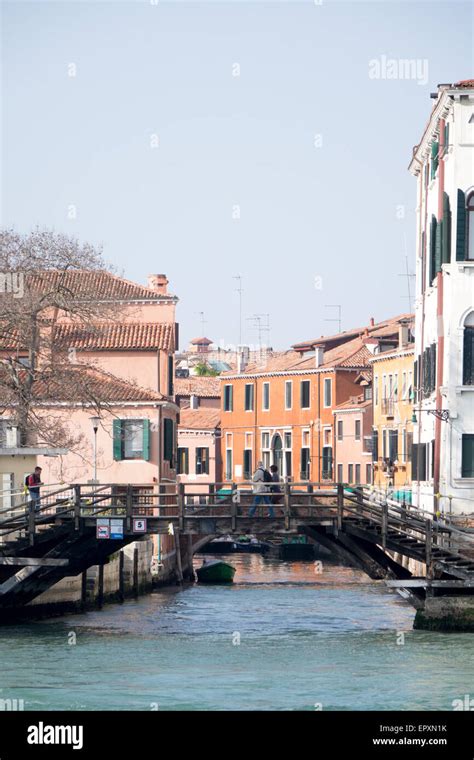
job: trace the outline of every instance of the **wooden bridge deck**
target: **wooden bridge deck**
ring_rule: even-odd
[[[207,487],[206,493],[178,484],[149,485],[147,494],[135,486],[99,485],[77,485],[65,487],[42,498],[39,511],[35,512],[31,504],[23,504],[13,510],[1,510],[0,516],[0,609],[24,604],[67,575],[76,575],[93,565],[105,563],[110,555],[129,543],[151,534],[175,533],[198,537],[248,533],[262,536],[304,533],[333,551],[337,557],[366,571],[370,576],[408,582],[412,577],[401,558],[416,560],[426,566],[426,579],[470,590],[474,583],[474,537],[411,507],[390,503],[377,503],[368,498],[362,488],[347,490],[340,484],[282,484],[281,504],[273,505],[275,516],[267,518],[268,506],[258,507],[255,516],[249,517],[248,511],[253,499],[250,488],[232,486],[228,493],[219,493],[216,485]],[[110,519],[123,530],[119,538],[101,538],[98,533],[100,524],[110,527]],[[190,497],[207,503],[189,504]]]

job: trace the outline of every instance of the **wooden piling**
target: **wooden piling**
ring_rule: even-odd
[[[181,556],[180,536],[179,529],[175,529],[174,536],[175,547],[176,559],[176,570],[178,584],[183,582],[183,576]]]
[[[133,556],[133,592],[135,597],[138,597],[139,593],[139,587],[138,564],[138,547],[134,545]]]
[[[100,563],[99,567],[98,578],[98,594],[97,599],[98,607],[102,609],[104,598],[104,565]]]
[[[87,570],[84,570],[81,575],[81,609],[84,611],[87,605]]]
[[[125,597],[124,588],[124,553],[122,549],[119,553],[119,599],[122,603]]]

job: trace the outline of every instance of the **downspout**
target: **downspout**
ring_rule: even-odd
[[[437,356],[436,409],[442,409],[441,387],[443,383],[444,361],[444,340],[443,317],[443,274],[442,269],[436,274],[437,282],[437,335],[438,339]],[[439,119],[439,142],[438,151],[439,155],[438,168],[438,224],[443,218],[444,172],[445,123],[445,119]],[[434,469],[433,498],[433,513],[438,511],[440,477],[441,420],[437,415],[435,421]]]
[[[322,478],[321,477],[321,428],[322,424],[321,419],[321,375],[322,374],[318,373],[318,483],[321,483]]]

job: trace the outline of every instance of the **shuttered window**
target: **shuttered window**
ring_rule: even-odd
[[[418,444],[413,443],[412,448],[412,481],[426,481],[426,477],[427,469],[426,465],[427,447],[426,443]]]
[[[189,474],[189,449],[184,447],[179,447],[177,457],[177,474]]]
[[[172,419],[168,418],[164,418],[163,423],[163,459],[169,463],[171,467],[173,467],[174,455],[174,423]]]
[[[378,431],[377,429],[373,429],[372,434],[372,458],[374,462],[378,461]]]
[[[332,479],[332,446],[324,446],[322,450],[322,477],[324,480],[328,480]]]
[[[196,447],[196,454],[195,471],[197,475],[205,474],[209,474],[209,447]]]
[[[254,384],[245,384],[245,411],[254,411]]]
[[[467,249],[466,258],[469,260],[474,260],[474,194],[471,194],[468,200],[467,207],[467,244],[464,249]]]
[[[462,461],[461,476],[464,478],[474,478],[474,434],[464,434],[462,437]]]
[[[174,394],[174,359],[173,355],[169,355],[168,358],[168,396],[172,397]]]
[[[300,388],[300,404],[301,408],[310,408],[310,380],[301,381]]]
[[[438,141],[433,141],[431,148],[431,180],[435,177],[438,167],[439,157],[438,159],[439,149],[439,145]]]
[[[430,228],[430,251],[429,282],[430,286],[433,282],[436,272],[436,248],[437,226],[437,221],[434,214],[431,219]]]
[[[244,449],[243,466],[243,475],[245,480],[250,480],[252,476],[252,450],[248,449]]]
[[[467,247],[466,242],[466,202],[465,193],[460,189],[457,190],[457,213],[456,236],[456,261],[464,261],[466,258]]]
[[[389,430],[389,458],[392,463],[398,460],[398,430]]]
[[[224,385],[224,411],[233,411],[233,385]]]

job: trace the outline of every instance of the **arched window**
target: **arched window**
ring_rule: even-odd
[[[467,216],[467,260],[474,260],[474,193],[471,193],[467,200],[466,210]]]
[[[463,385],[474,385],[474,310],[467,317],[464,323],[463,348]],[[474,219],[474,211],[472,215]]]

